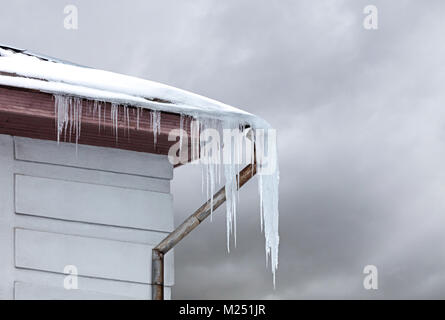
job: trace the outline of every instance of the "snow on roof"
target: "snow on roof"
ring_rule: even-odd
[[[60,60],[29,52],[25,50],[0,45],[0,85],[31,89],[54,94],[72,95],[90,99],[142,107],[155,110],[184,114],[197,117],[201,116],[222,119],[235,119],[243,121],[256,127],[268,127],[267,121],[245,111],[193,93],[153,81],[77,65]]]

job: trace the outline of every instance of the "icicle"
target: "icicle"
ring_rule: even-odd
[[[264,221],[263,204],[263,192],[262,185],[263,187],[262,180],[262,176],[260,175],[258,175],[258,191],[260,199],[260,222],[261,232],[265,231],[264,230]],[[267,260],[268,258],[266,255],[266,263],[267,265]]]
[[[127,106],[125,105],[121,108],[123,108],[123,118],[124,132],[124,136],[127,136],[127,127],[128,129],[127,120]]]
[[[156,114],[157,114],[156,119],[157,134],[159,135],[161,131],[161,112],[157,111]]]
[[[130,135],[130,119],[129,110],[127,106],[126,107],[126,113],[127,129],[127,136],[129,139]]]
[[[69,123],[70,127],[69,134],[69,142],[71,142],[72,133],[73,129],[73,123],[72,119],[74,119],[74,116],[73,103],[72,99],[70,99],[68,100],[69,110]]]
[[[106,106],[108,105],[104,104],[103,118],[104,120],[104,128],[107,126],[105,125],[106,123]]]
[[[218,165],[220,161],[220,134],[216,131],[218,127],[218,121],[211,119],[201,119],[200,124],[201,124],[200,135],[200,145],[201,163],[204,164],[203,169],[205,173],[205,180],[207,199],[210,198],[211,210],[211,220],[213,213],[213,196],[216,190],[217,172]]]
[[[208,175],[206,163],[206,155],[204,147],[205,145],[205,141],[203,138],[203,132],[205,132],[205,119],[201,119],[199,123],[200,126],[199,131],[200,132],[199,139],[200,159],[202,175],[202,191],[204,194],[204,184],[206,187],[205,199],[209,199],[208,192],[207,183],[208,179]]]
[[[157,142],[157,138],[160,133],[161,127],[161,113],[158,111],[151,111],[150,114],[150,119],[151,127],[153,132],[154,138],[154,143],[156,149]]]
[[[255,134],[253,129],[251,129],[250,132],[250,147],[251,151],[250,160],[252,169],[254,168],[255,162]],[[253,169],[252,172],[252,177],[254,173],[254,171]]]
[[[96,116],[97,105],[97,101],[93,101],[92,104],[93,105],[92,107],[90,102],[89,105],[89,109],[88,107],[89,111],[88,110],[90,116],[92,112],[92,117],[95,118]]]
[[[275,274],[278,267],[279,228],[279,211],[278,204],[279,198],[278,193],[279,177],[279,173],[277,157],[276,139],[271,130],[263,130],[261,129],[256,131],[256,147],[257,145],[256,155],[260,201],[262,224],[264,229],[265,239],[266,262],[270,259],[270,264],[273,275],[273,282],[275,288]],[[267,148],[267,157],[266,155]]]
[[[182,133],[184,126],[184,117],[181,113],[180,118],[180,131],[179,148],[179,153],[180,155],[182,151],[183,137],[183,133]]]
[[[99,127],[98,129],[100,134],[100,127],[102,119],[102,102],[95,100],[94,99],[93,106],[93,117],[95,118],[97,112],[97,116],[99,121]]]
[[[100,134],[101,128],[101,107],[102,107],[101,103],[98,103],[98,122],[99,120],[98,126],[98,130]]]
[[[141,108],[137,107],[137,130],[139,130],[140,122],[140,109]]]
[[[118,120],[119,114],[119,106],[116,104],[112,103],[111,106],[111,112],[110,110],[111,116],[112,126],[113,126],[116,142],[118,142],[118,124],[119,118]]]
[[[68,104],[69,102],[67,97],[63,96],[56,95],[55,98],[55,109],[57,124],[57,142],[60,143],[60,137],[64,130],[69,120],[69,116],[68,112],[69,110],[69,106]]]
[[[192,120],[190,123],[191,143],[191,159],[192,161],[200,159],[199,158],[199,121],[197,120]]]
[[[129,140],[130,132],[130,124],[129,109],[127,105],[124,105],[123,108],[124,112],[124,116],[125,134],[126,135],[128,140]]]
[[[76,97],[75,99],[74,97],[74,108],[76,116],[75,122],[75,126],[76,142],[75,140],[76,146],[76,156],[77,154],[78,142],[80,137],[82,124],[82,101],[81,99]]]
[[[236,121],[225,121],[224,128],[226,131],[223,138],[223,158],[225,182],[226,205],[227,249],[230,252],[230,236],[234,236],[234,242],[236,247],[236,229],[238,193],[239,167],[240,156],[239,127]]]
[[[230,253],[230,237],[234,232],[236,224],[236,212],[237,208],[236,203],[236,191],[237,187],[236,179],[237,173],[233,164],[234,163],[225,163],[224,166],[225,181],[226,207],[226,225],[227,249]],[[234,150],[233,145],[230,149]]]
[[[72,134],[75,134],[76,151],[81,132],[82,118],[82,101],[80,98],[55,95],[55,108],[57,125],[57,142],[60,143],[60,138],[63,132],[65,135],[65,142],[66,140],[66,135],[69,128],[69,140],[71,141]]]

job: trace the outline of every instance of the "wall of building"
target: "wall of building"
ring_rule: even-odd
[[[113,149],[79,145],[77,151],[75,145],[71,144],[0,135],[0,299],[151,299],[151,249],[173,229],[172,197],[170,193],[170,181],[173,176],[173,168],[165,156]],[[169,297],[174,281],[173,252],[166,255],[166,297]],[[72,277],[63,273],[76,268],[78,273],[78,289],[67,290],[63,284],[68,282],[72,285]]]

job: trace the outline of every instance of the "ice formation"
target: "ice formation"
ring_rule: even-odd
[[[158,111],[151,111],[150,114],[150,121],[151,127],[153,131],[154,138],[154,142],[155,148],[157,143],[157,138],[160,133],[161,125],[160,126],[161,120],[161,113]]]
[[[279,244],[278,225],[278,191],[279,175],[275,135],[271,134],[267,122],[256,116],[244,111],[208,98],[155,82],[114,73],[65,63],[53,59],[43,59],[27,51],[19,52],[1,47],[0,52],[0,85],[41,91],[55,95],[55,105],[57,140],[71,141],[73,135],[77,144],[81,133],[82,121],[82,99],[93,101],[92,113],[99,124],[99,129],[110,119],[117,142],[120,126],[125,126],[124,130],[129,140],[129,116],[130,108],[137,113],[137,130],[140,125],[139,120],[149,114],[155,146],[160,132],[161,112],[181,114],[180,127],[185,126],[184,117],[190,117],[195,120],[190,122],[191,159],[201,161],[203,169],[203,189],[213,204],[213,195],[221,181],[221,175],[224,176],[226,190],[227,245],[229,250],[230,235],[234,235],[236,245],[236,221],[239,196],[238,192],[237,175],[246,161],[247,147],[245,141],[246,132],[250,132],[250,140],[255,141],[256,152],[250,147],[250,158],[251,166],[256,161],[261,212],[260,213],[261,227],[265,235],[266,261],[270,261],[275,283],[275,272],[278,266],[278,248]],[[225,128],[237,133],[229,139],[231,143],[216,141],[206,129],[213,129],[221,135]]]
[[[116,141],[118,141],[118,130],[119,112],[119,107],[117,104],[113,103],[111,105],[111,119],[114,130]]]
[[[279,244],[278,223],[278,194],[279,172],[277,162],[277,154],[275,137],[270,135],[270,130],[255,127],[233,118],[229,118],[225,120],[213,119],[196,115],[190,123],[191,160],[199,160],[202,167],[202,186],[206,199],[210,199],[213,212],[213,196],[221,184],[221,176],[224,175],[226,203],[227,248],[230,252],[230,239],[232,235],[236,247],[236,230],[237,210],[239,198],[239,173],[243,165],[257,165],[261,229],[265,235],[266,264],[270,260],[270,266],[274,276],[275,286],[275,272],[278,266],[278,248]],[[62,135],[75,135],[77,144],[81,132],[82,116],[82,103],[80,98],[59,95],[55,95],[55,100],[57,140],[60,141]],[[119,130],[119,114],[123,114],[124,132],[129,133],[129,107],[111,103],[110,116],[113,131],[117,142]],[[157,111],[149,111],[150,125],[153,131],[155,145],[160,131],[160,121],[161,113]],[[95,100],[93,104],[93,115],[97,115],[98,124],[106,120],[106,104]],[[182,146],[183,132],[185,115],[180,114],[180,146]],[[137,129],[139,129],[139,120],[144,110],[138,107],[136,111],[137,115]],[[246,132],[250,132],[247,140]],[[256,150],[252,147],[255,143]]]
[[[56,124],[57,134],[57,140],[59,144],[60,140],[63,131],[65,134],[65,142],[67,133],[69,134],[69,142],[73,133],[75,136],[76,147],[80,136],[81,128],[82,103],[80,98],[55,95],[55,99]]]
[[[232,118],[221,121],[216,121],[212,119],[200,119],[200,160],[204,168],[204,174],[208,198],[213,202],[212,197],[220,180],[220,172],[222,163],[225,183],[226,208],[227,248],[230,252],[230,238],[233,234],[235,246],[236,246],[236,230],[237,210],[239,198],[239,173],[243,166],[249,163],[253,166],[256,162],[258,177],[258,185],[260,200],[260,213],[261,229],[265,235],[266,266],[270,258],[270,265],[273,275],[273,281],[275,287],[275,273],[278,267],[279,229],[278,191],[279,183],[279,171],[277,159],[276,138],[273,130],[252,127]],[[223,144],[215,143],[210,153],[204,145],[209,142],[208,135],[202,134],[210,127],[223,135]],[[251,127],[250,134],[250,139],[246,139],[247,127]],[[192,132],[191,140],[198,139],[192,135],[197,134]]]

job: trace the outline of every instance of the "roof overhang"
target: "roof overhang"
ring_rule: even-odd
[[[128,106],[128,111],[125,116],[122,108],[119,108],[117,134],[111,118],[111,103],[104,103],[101,112],[101,122],[98,121],[99,115],[94,109],[94,100],[82,99],[82,125],[78,143],[88,145],[123,149],[127,150],[164,155],[168,155],[170,147],[179,141],[169,141],[168,137],[171,130],[180,127],[180,114],[161,112],[160,131],[157,136],[157,141],[155,145],[153,129],[150,122],[150,110]],[[47,140],[57,140],[57,127],[54,95],[33,90],[19,88],[0,86],[0,134],[5,134]],[[75,136],[74,129],[70,134],[68,129],[67,134],[63,134],[60,141],[75,142]],[[183,129],[190,133],[190,117],[183,117]]]

